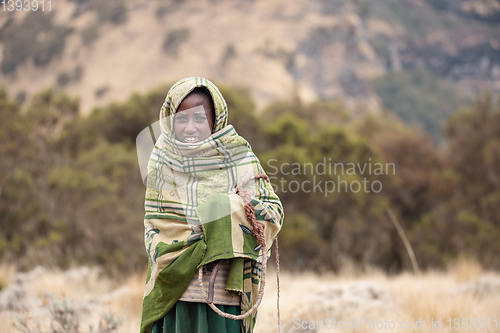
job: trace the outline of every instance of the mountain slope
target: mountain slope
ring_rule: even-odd
[[[54,0],[51,13],[6,12],[0,16],[0,59],[2,63],[0,85],[5,85],[21,100],[46,86],[55,85],[81,98],[82,111],[87,114],[92,106],[125,99],[133,91],[146,91],[162,83],[170,83],[187,76],[204,76],[218,83],[249,85],[259,109],[274,99],[288,98],[296,92],[304,101],[341,98],[366,110],[376,111],[380,106],[380,101],[369,81],[398,70],[427,69],[458,86],[470,95],[486,90],[498,91],[500,87],[500,47],[499,0],[483,0],[437,1],[411,0],[354,0],[241,1],[209,0],[136,1]],[[4,70],[8,59],[18,62],[14,69]],[[50,22],[36,25],[37,21]]]

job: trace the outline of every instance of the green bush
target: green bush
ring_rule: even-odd
[[[408,124],[420,124],[425,131],[430,133],[436,143],[441,143],[443,138],[442,127],[447,118],[451,116],[458,108],[467,105],[469,101],[460,90],[449,83],[442,80],[431,73],[422,70],[413,72],[404,72],[390,73],[373,81],[373,86],[380,97],[385,107],[395,112]]]
[[[476,256],[485,267],[499,269],[500,199],[498,187],[500,176],[500,112],[487,97],[479,99],[473,107],[456,114],[446,122],[446,150],[438,150],[429,136],[392,118],[367,115],[354,119],[348,116],[346,105],[338,102],[319,101],[305,104],[298,99],[274,103],[258,116],[248,88],[220,86],[229,108],[230,122],[252,145],[283,203],[286,216],[280,238],[282,264],[285,269],[322,271],[339,269],[344,257],[361,266],[374,265],[393,272],[411,267],[405,250],[386,213],[386,208],[391,208],[406,232],[422,268],[443,267],[451,260],[461,255]],[[144,94],[132,94],[127,101],[96,108],[87,118],[79,115],[78,100],[50,89],[37,93],[23,112],[17,102],[9,98],[5,89],[0,89],[0,169],[8,171],[0,173],[0,257],[16,261],[22,269],[42,261],[66,267],[72,264],[94,263],[102,265],[110,272],[121,272],[144,266],[146,259],[143,243],[144,186],[140,177],[134,143],[138,133],[149,124],[155,122],[169,86],[163,86]],[[327,172],[306,169],[328,162],[358,165],[355,174],[335,169]],[[373,183],[377,181],[384,185],[378,193],[341,190],[363,180]],[[359,167],[393,162],[395,172],[361,173]],[[289,185],[294,181],[311,187],[293,192]],[[310,192],[315,181],[323,184],[320,191]],[[326,182],[338,190],[325,194]]]
[[[69,73],[67,72],[63,72],[59,74],[56,81],[57,81],[57,85],[63,87],[68,84],[71,80],[71,77]]]
[[[82,40],[85,46],[86,45],[90,45],[99,38],[99,26],[97,25],[90,25],[82,30],[81,35]]]
[[[4,52],[2,62],[0,65],[1,69],[4,74],[10,73],[15,71],[17,67],[23,64],[28,60],[33,60],[36,66],[43,66],[49,63],[56,57],[60,55],[64,49],[66,37],[72,32],[72,29],[61,25],[54,25],[53,20],[54,12],[48,13],[39,11],[37,12],[29,12],[24,19],[18,23],[11,21],[5,24],[0,35],[0,39],[4,44]]]
[[[125,5],[122,1],[118,1],[93,1],[93,9],[97,12],[98,16],[99,22],[102,23],[110,22],[114,24],[120,24],[126,22],[127,18],[127,9]]]
[[[162,47],[164,52],[177,56],[179,51],[180,46],[184,43],[188,41],[191,31],[187,28],[180,28],[174,29],[169,31],[166,35]]]
[[[80,81],[83,74],[83,69],[81,66],[77,66],[74,70],[69,72],[67,71],[61,72],[58,76],[56,80],[56,82],[57,86],[62,87],[66,86],[67,85],[72,82],[78,82]]]

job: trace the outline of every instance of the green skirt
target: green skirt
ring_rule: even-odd
[[[199,303],[178,301],[172,309],[161,319],[156,322],[153,327],[152,333],[241,333],[241,320],[234,320],[223,317],[214,312],[206,303]],[[241,314],[240,306],[217,305],[218,308],[224,312],[236,315]]]

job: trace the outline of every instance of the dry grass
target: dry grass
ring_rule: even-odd
[[[375,269],[362,273],[350,267],[345,269],[339,275],[325,274],[320,276],[309,273],[298,274],[282,273],[280,278],[281,290],[281,314],[282,332],[301,332],[293,328],[294,321],[312,303],[318,301],[317,291],[327,286],[350,283],[361,280],[376,283],[389,294],[395,304],[393,308],[380,309],[377,316],[369,318],[374,321],[383,320],[394,321],[398,326],[401,321],[425,321],[427,329],[408,329],[404,332],[428,332],[431,328],[431,321],[441,318],[442,332],[453,332],[449,328],[448,318],[490,318],[490,325],[494,324],[493,320],[498,317],[496,310],[500,305],[500,299],[493,293],[481,296],[470,293],[452,293],[448,292],[462,283],[483,276],[487,276],[492,279],[500,279],[499,275],[491,272],[486,273],[473,261],[462,260],[450,266],[447,272],[428,272],[419,277],[406,273],[395,276],[387,276]],[[141,304],[145,277],[144,273],[132,275],[120,282],[102,276],[97,268],[91,269],[76,269],[69,271],[47,270],[30,284],[28,292],[30,296],[43,299],[51,295],[60,299],[64,297],[76,304],[90,304],[93,313],[84,315],[80,322],[84,328],[90,320],[94,320],[105,311],[125,316],[125,321],[119,332],[137,332],[140,324]],[[266,285],[266,294],[260,308],[255,332],[277,332],[276,289],[275,271],[270,268]],[[19,332],[9,324],[15,321],[16,313],[2,310],[0,312],[0,323],[0,333]],[[338,320],[359,320],[368,313],[362,307],[342,313]],[[13,281],[15,270],[13,266],[0,264],[0,280],[9,283]],[[403,331],[396,329],[369,329],[365,326],[363,328],[336,330],[342,332],[386,332]],[[333,318],[334,314],[327,310],[313,314],[315,321],[323,321],[327,318]],[[492,327],[488,329],[462,329],[459,331],[490,332],[497,331]],[[327,328],[315,332],[332,331]],[[314,330],[305,330],[305,332],[314,332]],[[35,319],[36,314],[29,314]]]
[[[1,290],[12,282],[13,279],[16,272],[16,268],[14,265],[5,263],[0,263],[0,290]]]
[[[448,266],[448,270],[454,277],[457,282],[466,282],[478,277],[483,274],[483,270],[481,266],[474,259],[465,257],[461,257],[456,261],[452,263]]]
[[[116,282],[110,280],[102,277],[101,271],[97,268],[88,269],[84,267],[80,269],[73,269],[65,272],[58,269],[49,270],[35,280],[31,286],[31,293],[37,297],[48,297],[52,295],[58,298],[66,297],[80,303],[90,296],[98,296],[110,291],[116,286]]]

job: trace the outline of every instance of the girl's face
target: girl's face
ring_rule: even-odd
[[[214,116],[210,107],[210,103],[204,95],[194,94],[189,94],[181,103],[175,115],[174,122],[174,128],[176,140],[186,143],[194,143],[202,141],[206,139],[211,135],[214,122]]]

